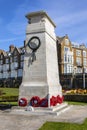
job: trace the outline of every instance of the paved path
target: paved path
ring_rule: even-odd
[[[15,112],[5,111],[0,111],[0,130],[38,130],[43,124],[44,123],[47,121],[63,122],[70,122],[81,123],[83,122],[86,117],[87,119],[87,106],[72,106],[74,107],[70,107],[72,108],[63,113],[58,116],[46,115],[30,115],[29,113],[29,115],[22,112],[22,113],[20,112],[18,113],[14,111]]]

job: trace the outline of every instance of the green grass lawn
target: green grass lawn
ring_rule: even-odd
[[[14,96],[18,96],[19,94],[19,88],[0,88],[0,91],[2,91],[2,94],[0,96],[0,104],[7,104],[16,105],[17,106],[18,105],[18,101],[16,101],[12,102],[7,100],[6,102],[3,102],[2,97],[6,97],[6,98]]]
[[[86,119],[83,124],[67,123],[60,122],[56,123],[58,122],[47,122],[44,124],[43,125],[39,130],[87,130],[87,119]]]
[[[70,105],[87,105],[87,103],[81,102],[76,102],[68,101],[67,103]]]
[[[87,118],[83,124],[80,124],[70,123],[58,122],[47,122],[38,130],[87,130]],[[68,104],[71,105],[87,105],[87,103],[79,102],[73,102],[69,101]]]
[[[2,95],[9,96],[18,96],[19,94],[19,88],[0,88],[0,89],[4,94]]]
[[[1,97],[4,96],[18,96],[19,94],[19,88],[0,88],[0,91],[4,92],[3,93],[3,95],[0,95],[0,99],[1,101]],[[79,102],[74,102],[68,101],[68,104],[71,105],[87,105],[87,103]],[[18,102],[9,102],[14,105],[18,105]],[[0,102],[0,104],[3,103],[4,104],[8,104],[8,102]]]

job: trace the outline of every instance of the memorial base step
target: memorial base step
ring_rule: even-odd
[[[34,110],[32,111],[28,110],[28,106],[26,107],[14,107],[12,108],[12,112],[14,112],[14,111],[19,114],[23,114],[26,115],[30,114],[37,115],[58,115],[66,111],[72,107],[73,106],[66,104],[68,103],[63,103],[61,104],[56,105],[58,106],[43,108],[45,107],[34,107]]]

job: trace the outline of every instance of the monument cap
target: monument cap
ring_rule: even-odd
[[[46,16],[53,25],[55,28],[56,26],[54,23],[45,11],[41,10],[43,11],[32,12],[25,15],[26,18],[29,19],[35,16],[40,16],[41,15]]]

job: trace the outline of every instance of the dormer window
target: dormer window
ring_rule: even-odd
[[[69,45],[69,40],[67,39],[65,39],[65,44],[68,45]]]

